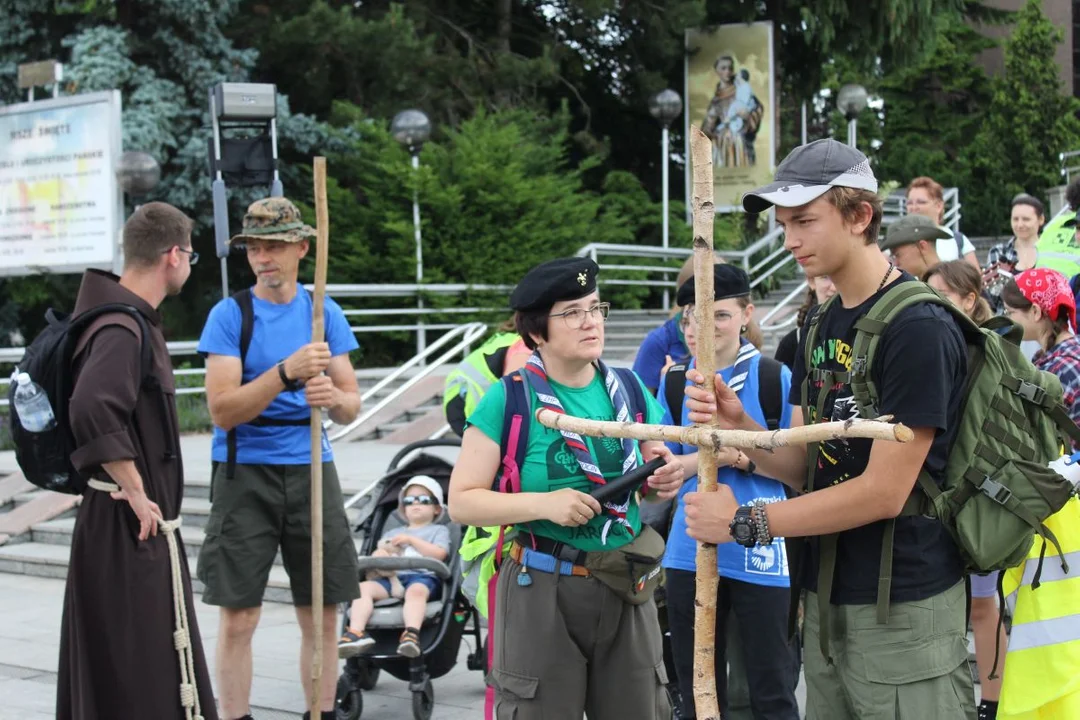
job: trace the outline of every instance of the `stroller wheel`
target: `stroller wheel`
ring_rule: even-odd
[[[365,691],[369,691],[374,689],[380,676],[381,670],[372,664],[370,660],[360,659],[356,664],[357,672],[356,681],[359,688]]]
[[[412,703],[413,707],[413,717],[417,720],[429,720],[432,714],[434,705],[434,696],[433,687],[429,678],[421,690],[413,693]]]
[[[362,692],[351,673],[347,671],[339,677],[337,685],[335,707],[335,713],[337,720],[359,720],[362,714],[363,707]]]

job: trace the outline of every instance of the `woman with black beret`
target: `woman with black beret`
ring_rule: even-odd
[[[477,526],[507,526],[514,539],[495,580],[494,608],[489,607],[491,658],[489,684],[494,690],[494,717],[521,720],[588,717],[592,720],[652,720],[671,717],[653,589],[661,577],[662,538],[639,519],[638,499],[673,498],[682,483],[683,469],[663,443],[582,437],[572,432],[551,430],[539,424],[532,415],[540,407],[596,420],[659,422],[663,410],[632,371],[610,368],[601,360],[608,304],[601,301],[596,285],[598,266],[588,258],[563,258],[541,264],[527,273],[509,298],[517,330],[533,353],[525,367],[492,387],[468,419],[460,456],[451,479],[448,508],[455,521]],[[601,502],[588,493],[657,457],[666,461],[638,490]],[[527,433],[523,454],[509,436]]]

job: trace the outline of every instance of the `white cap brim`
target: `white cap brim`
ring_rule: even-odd
[[[827,192],[831,187],[845,187],[877,192],[879,187],[876,179],[852,173],[843,173],[827,184],[806,185],[791,181],[776,181],[745,194],[742,200],[744,209],[751,213],[763,213],[773,206],[788,207],[798,207],[808,204]]]

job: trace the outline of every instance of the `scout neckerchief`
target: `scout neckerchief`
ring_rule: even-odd
[[[533,377],[533,387],[541,404],[546,408],[560,414],[565,414],[565,410],[552,388],[542,359],[538,350],[534,352],[525,365]],[[588,480],[599,485],[607,483],[583,438],[577,433],[563,429],[561,433],[567,445],[574,454],[580,467]],[[605,381],[605,385],[615,411],[617,422],[628,422],[630,418],[628,394],[620,385],[615,373],[598,359],[596,364]],[[601,542],[605,545],[610,526],[616,522],[626,527],[630,534],[634,534],[631,524],[626,518],[632,493],[628,493],[624,502],[620,504],[610,501],[602,505],[609,516],[601,535]],[[638,466],[635,440],[621,439],[624,457],[621,473],[626,474]]]
[[[738,393],[742,390],[749,375],[750,365],[752,359],[760,355],[760,353],[754,345],[743,337],[734,363],[731,377],[727,383],[728,387],[734,392]]]

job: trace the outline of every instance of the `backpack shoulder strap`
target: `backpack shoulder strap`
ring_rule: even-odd
[[[767,429],[771,431],[779,429],[785,400],[782,396],[782,364],[774,359],[764,356],[760,356],[758,370],[759,396],[759,402],[763,412]]]
[[[505,390],[505,397],[502,432],[500,451],[502,455],[501,469],[493,483],[493,490],[504,492],[520,492],[520,469],[525,457],[531,420],[531,410],[529,390],[524,372],[520,370],[500,378]]]
[[[683,402],[685,390],[687,363],[680,363],[671,366],[664,377],[664,386],[663,391],[672,415],[673,423],[677,425],[681,424]]]
[[[239,306],[241,314],[241,323],[239,345],[241,365],[243,369],[252,338],[254,322],[254,306],[250,288],[245,288],[235,293],[231,296],[234,302]],[[226,478],[234,479],[237,454],[237,445],[236,428],[232,427],[226,434],[227,459],[226,464]]]
[[[240,308],[241,314],[240,345],[240,358],[243,366],[246,360],[246,356],[251,344],[254,324],[254,309],[252,295],[250,288],[246,288],[235,293],[231,296]]]
[[[964,259],[964,235],[958,231],[954,231],[954,237],[957,247],[958,259]]]
[[[888,326],[899,313],[911,306],[920,303],[930,303],[943,307],[956,320],[965,336],[982,333],[979,327],[961,311],[927,285],[919,281],[899,282],[873,305],[867,314],[855,322],[856,333],[852,351],[852,361],[850,383],[854,399],[861,418],[877,417],[879,396],[876,385],[871,375],[876,349]]]
[[[95,307],[72,318],[70,332],[77,338],[72,355],[72,359],[83,351],[98,331],[108,326],[119,325],[135,333],[140,342],[140,383],[153,385],[156,380],[152,372],[153,360],[152,345],[149,340],[151,330],[147,320],[137,308],[131,305],[120,303],[112,303]]]
[[[635,422],[642,423],[646,420],[647,406],[641,383],[632,369],[623,367],[615,367],[614,371],[621,384],[628,394],[631,414]]]

